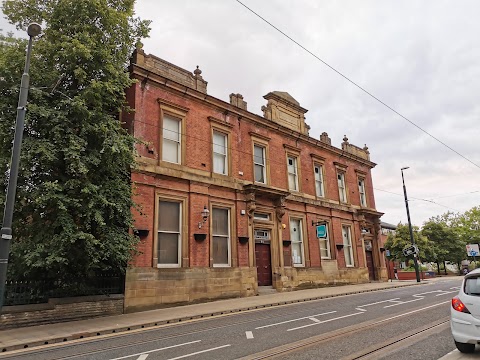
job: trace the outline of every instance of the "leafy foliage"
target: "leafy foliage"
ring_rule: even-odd
[[[426,236],[432,244],[433,248],[434,261],[438,263],[447,261],[459,264],[464,257],[465,259],[465,243],[460,238],[457,228],[448,226],[446,222],[439,218],[433,218],[424,224],[422,230],[422,234]]]
[[[125,90],[133,83],[125,69],[137,40],[148,35],[149,23],[133,17],[134,0],[16,0],[3,2],[3,10],[9,20],[22,30],[32,21],[42,24],[43,32],[34,42],[30,74],[31,82],[15,208],[14,239],[9,271],[32,278],[39,275],[53,277],[85,276],[100,270],[124,270],[135,249],[137,239],[128,232],[132,225],[132,189],[129,172],[134,165],[133,138],[122,127],[117,116],[125,106]],[[0,128],[0,155],[1,193],[4,194],[10,157],[18,89],[25,57],[25,41],[3,36],[0,40]]]
[[[465,244],[469,243],[478,244],[480,243],[480,207],[473,207],[473,208],[458,216],[456,226],[458,234],[461,239]]]
[[[446,270],[446,262],[457,264],[460,270],[460,265],[461,261],[467,258],[466,248],[465,245],[470,243],[476,244],[480,244],[480,207],[474,207],[462,214],[458,214],[450,212],[430,218],[423,226],[420,234],[413,234],[420,251],[420,259],[430,262],[436,262],[438,271],[443,266]],[[408,226],[399,224],[395,236],[390,235],[385,245],[391,252],[393,258],[403,261],[406,260],[402,253],[402,249],[410,245],[408,230]],[[428,240],[422,243],[422,238]]]
[[[390,233],[384,247],[389,250],[390,250],[391,258],[401,261],[406,261],[413,258],[411,256],[407,258],[403,254],[403,249],[412,246],[408,224],[399,223],[394,234]],[[415,243],[419,249],[419,259],[427,261],[432,261],[433,255],[432,247],[430,241],[424,236],[422,234],[417,226],[413,226],[413,235]]]

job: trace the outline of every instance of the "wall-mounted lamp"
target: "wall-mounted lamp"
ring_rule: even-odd
[[[206,206],[204,206],[204,208],[201,213],[203,221],[198,223],[198,227],[201,228],[202,228],[203,224],[205,224],[208,218],[210,213]]]

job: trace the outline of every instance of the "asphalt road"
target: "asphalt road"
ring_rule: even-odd
[[[239,359],[247,360],[272,358],[279,359],[412,359],[435,360],[452,351],[455,347],[449,331],[449,316],[450,300],[458,290],[462,278],[440,281],[415,286],[292,304],[193,321],[122,334],[116,334],[62,344],[58,344],[19,353],[0,355],[0,359],[27,359],[122,360],[172,360],[181,359],[218,360]]]

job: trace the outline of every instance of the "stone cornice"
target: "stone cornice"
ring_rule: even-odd
[[[350,213],[355,213],[355,209],[351,207],[339,204],[335,204],[328,201],[310,199],[295,195],[291,194],[285,198],[287,199],[285,200],[289,200],[301,203],[303,203],[326,208],[338,210]]]
[[[157,98],[157,102],[161,105],[165,105],[169,107],[174,108],[181,111],[186,113],[187,112],[189,111],[189,108],[185,107],[182,106],[172,102],[159,98]]]
[[[376,163],[362,158],[344,151],[340,149],[298,132],[268,120],[260,116],[234,106],[226,102],[212,96],[193,89],[157,74],[153,73],[148,69],[133,63],[130,67],[132,77],[142,80],[146,78],[151,82],[155,83],[160,87],[164,87],[175,92],[180,96],[187,97],[201,101],[222,112],[226,111],[237,116],[243,121],[248,121],[255,124],[259,123],[266,128],[272,131],[276,131],[285,136],[297,140],[301,140],[315,147],[320,148],[340,157],[346,158],[371,168],[375,167]]]
[[[249,134],[251,137],[255,137],[262,140],[267,141],[267,142],[271,140],[271,138],[263,135],[261,134],[256,133],[252,131],[250,131]]]
[[[230,128],[231,128],[234,126],[230,123],[229,123],[224,120],[218,119],[214,117],[210,116],[208,118],[209,121],[217,124],[220,125]]]

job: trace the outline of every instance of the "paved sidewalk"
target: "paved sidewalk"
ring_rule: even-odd
[[[0,353],[14,350],[96,336],[126,331],[199,318],[248,310],[305,301],[386,289],[417,285],[416,281],[394,281],[392,282],[370,283],[321,288],[279,293],[270,293],[258,296],[215,301],[206,303],[195,304],[113,316],[53,324],[35,326],[24,328],[12,329],[0,331]],[[422,281],[421,284],[447,279],[449,278],[436,278]]]

